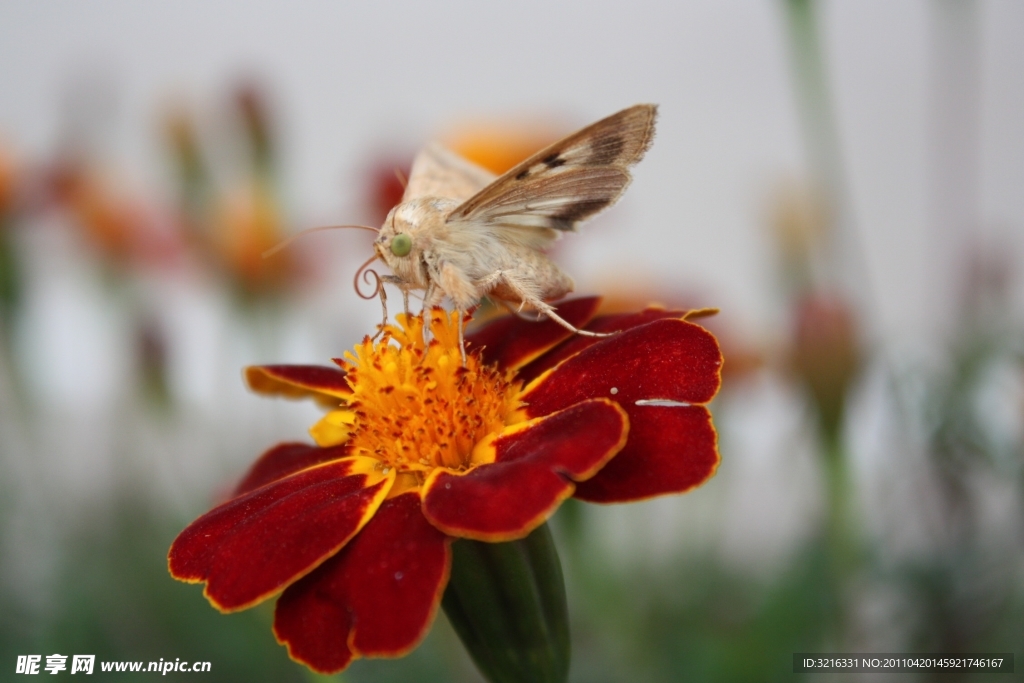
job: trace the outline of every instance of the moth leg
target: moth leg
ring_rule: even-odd
[[[438,274],[439,282],[439,290],[451,298],[459,316],[458,325],[460,349],[463,368],[466,364],[466,354],[464,340],[464,319],[467,313],[479,302],[481,290],[479,284],[475,285],[449,264],[443,264]]]
[[[458,336],[461,355],[462,367],[465,368],[467,359],[466,355],[464,339],[464,335],[465,313],[462,311],[458,311]]]
[[[424,295],[420,315],[423,321],[423,337],[424,343],[428,342],[428,335],[430,330],[429,317],[433,308],[440,305],[444,296],[444,292],[437,287],[432,279],[428,284]]]
[[[510,303],[506,301],[498,299],[493,299],[501,306],[514,315],[523,320],[530,322],[540,322],[545,317],[541,314],[531,316],[522,312],[523,302],[521,302],[519,308],[515,307]]]
[[[446,292],[432,281],[428,285],[425,292],[423,300],[423,309],[428,310],[438,306],[442,303]]]
[[[614,332],[606,333],[595,332],[576,328],[570,323],[556,314],[551,306],[542,301],[535,302],[530,302],[530,304],[560,325],[574,333],[582,336],[598,338],[613,336]]]
[[[579,329],[556,314],[553,307],[528,291],[522,286],[508,272],[498,271],[496,275],[498,280],[519,297],[520,301],[536,309],[541,315],[546,316],[565,328],[578,335],[597,338],[610,336],[615,333],[602,333]]]
[[[421,318],[423,321],[422,330],[423,340],[426,345],[428,340],[429,328],[428,317],[431,307],[428,302],[433,298],[435,288],[432,280],[428,285],[425,293],[420,313]]]
[[[409,316],[409,289],[410,289],[405,281],[398,277],[393,275],[386,275],[379,278],[382,283],[392,284],[399,288],[403,297],[404,311],[407,317]]]
[[[371,337],[371,341],[375,341],[382,335],[387,324],[388,316],[386,302],[386,292],[382,285],[379,289],[379,298],[382,305],[382,322],[378,327],[377,332]]]

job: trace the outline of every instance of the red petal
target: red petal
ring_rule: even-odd
[[[450,539],[429,524],[422,514],[418,493],[406,493],[386,501],[358,536],[340,552],[309,575],[288,588],[277,603],[274,630],[279,641],[288,646],[290,656],[319,672],[332,673],[344,669],[353,658],[361,656],[400,656],[415,647],[427,631],[435,615],[448,578],[451,560]]]
[[[599,338],[577,335],[572,335],[559,345],[519,370],[516,376],[525,383],[530,382],[546,370],[556,366],[560,362],[575,355],[586,348],[600,342],[603,338]],[[686,312],[678,310],[669,310],[653,306],[636,313],[604,315],[596,317],[585,326],[587,330],[597,332],[616,332],[628,329],[663,318],[680,318]]]
[[[493,463],[478,466],[464,474],[455,474],[438,468],[424,483],[424,512],[431,523],[450,535],[494,542],[521,538],[541,524],[574,489],[574,482],[590,478],[623,447],[629,427],[624,411],[610,400],[585,401],[538,420],[515,425],[496,437],[491,445],[495,454]]]
[[[236,498],[207,513],[188,526],[172,544],[168,557],[171,576],[189,582],[207,582],[204,594],[221,611],[234,611],[248,607],[270,596],[310,571],[344,545],[369,519],[385,497],[394,479],[394,473],[385,476],[375,469],[376,461],[370,458],[352,457],[307,469]]]
[[[487,324],[482,328],[466,337],[468,349],[482,349],[481,354],[486,363],[497,363],[503,368],[517,368],[533,360],[571,335],[570,331],[550,319],[534,322],[522,319],[514,315],[507,315]],[[558,315],[579,328],[592,318],[600,303],[599,297],[588,297],[561,302],[557,308]]]
[[[677,319],[663,319],[629,329],[598,341],[539,378],[526,388],[521,398],[530,417],[545,415],[587,399],[602,397],[613,398],[631,413],[637,400],[663,399],[693,404],[709,402],[720,386],[721,355],[716,339],[702,327]]]
[[[250,388],[259,393],[294,398],[311,398],[328,407],[337,407],[339,403],[338,399],[351,395],[351,389],[346,380],[346,372],[340,369],[327,366],[303,365],[265,365],[246,367],[245,378]]]
[[[702,484],[714,474],[720,459],[716,446],[716,433],[712,425],[710,412],[703,406],[681,407],[634,406],[630,413],[630,435],[626,446],[603,468],[592,478],[579,484],[574,496],[590,502],[605,503],[634,501],[668,493],[681,493]]]
[[[346,457],[348,453],[348,444],[324,448],[302,443],[283,443],[275,446],[259,457],[236,487],[231,497],[238,496],[312,466]]]

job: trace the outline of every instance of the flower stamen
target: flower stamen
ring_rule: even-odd
[[[344,407],[352,416],[348,434],[353,454],[378,458],[385,473],[392,468],[414,475],[421,482],[437,467],[463,472],[472,465],[473,447],[487,434],[501,431],[506,426],[518,421],[520,383],[513,379],[514,373],[483,364],[477,354],[469,354],[463,366],[457,331],[458,313],[433,310],[429,319],[431,339],[424,342],[424,321],[422,316],[397,315],[398,325],[387,325],[377,343],[368,337],[350,353],[345,354],[345,367],[352,394]]]

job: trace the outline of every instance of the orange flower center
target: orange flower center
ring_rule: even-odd
[[[520,382],[513,379],[515,372],[499,370],[496,366],[482,364],[476,354],[469,354],[463,367],[458,339],[458,313],[435,310],[430,315],[431,341],[424,342],[423,317],[397,315],[399,326],[387,326],[380,341],[374,342],[367,338],[350,353],[346,353],[348,380],[353,392],[335,422],[346,424],[353,455],[371,456],[379,460],[384,468],[397,468],[400,473],[413,473],[420,482],[435,467],[463,470],[471,466],[474,446],[485,436],[521,419],[517,417]]]

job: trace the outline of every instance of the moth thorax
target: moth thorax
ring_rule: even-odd
[[[458,206],[458,202],[450,199],[433,197],[424,197],[405,202],[395,208],[388,227],[393,226],[395,232],[423,233],[433,231],[441,228],[448,217]]]

